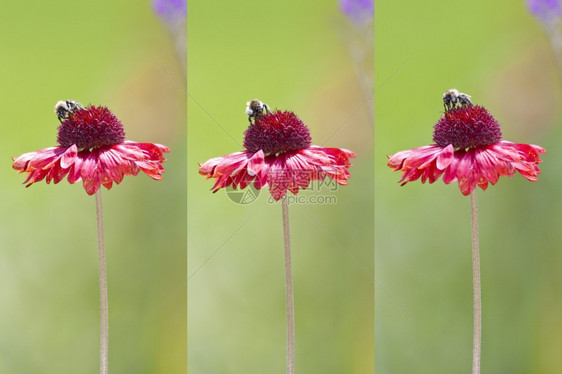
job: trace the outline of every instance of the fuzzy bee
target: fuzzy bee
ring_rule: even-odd
[[[84,109],[84,107],[79,103],[73,100],[68,100],[64,101],[58,101],[55,106],[54,111],[58,118],[61,123],[65,120],[69,118],[71,114],[80,109]]]
[[[462,93],[455,89],[450,89],[443,94],[443,100],[445,111],[451,110],[458,104],[462,106],[471,106],[472,104],[470,100],[471,97],[469,95]]]
[[[270,113],[269,108],[266,104],[257,99],[250,100],[252,101],[247,102],[246,113],[248,115],[248,119],[250,123],[252,123],[251,118],[255,120],[265,113],[263,112]]]

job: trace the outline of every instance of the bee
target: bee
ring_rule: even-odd
[[[54,111],[58,118],[61,123],[65,120],[69,118],[71,114],[80,109],[84,109],[84,107],[79,103],[73,100],[68,100],[64,101],[58,101],[55,106]]]
[[[472,106],[469,95],[462,93],[455,89],[450,89],[443,94],[443,100],[445,111],[451,110],[458,104],[462,106]]]
[[[270,113],[269,108],[266,104],[257,99],[250,100],[252,101],[247,102],[246,113],[248,115],[248,119],[250,123],[252,123],[251,118],[253,117],[255,121],[256,119],[263,115],[264,111],[267,113]]]

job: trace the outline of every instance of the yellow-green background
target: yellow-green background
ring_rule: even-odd
[[[99,316],[98,269],[94,197],[87,195],[81,184],[70,185],[66,180],[56,185],[39,182],[27,189],[22,185],[25,175],[18,175],[11,167],[11,159],[24,153],[56,145],[57,119],[52,109],[58,100],[74,99],[82,102],[108,106],[123,121],[128,140],[162,143],[170,147],[163,181],[154,181],[142,173],[135,177],[127,176],[121,184],[103,192],[109,299],[109,367],[113,373],[186,373],[186,209],[186,178],[185,93],[154,60],[159,63],[181,83],[185,79],[166,28],[152,12],[148,1],[73,1],[37,2],[4,2],[0,16],[0,43],[2,47],[0,67],[1,156],[0,183],[2,194],[0,207],[0,373],[93,373],[99,371]]]
[[[461,194],[456,184],[444,185],[441,180],[432,185],[423,185],[418,181],[399,187],[400,174],[386,167],[387,154],[432,143],[432,127],[442,114],[441,94],[452,86],[471,95],[474,103],[485,105],[501,124],[504,139],[515,142],[540,144],[547,149],[538,182],[532,183],[517,175],[512,178],[504,178],[484,192],[478,189],[480,229],[483,328],[482,351],[482,373],[554,373],[562,368],[562,319],[562,276],[560,271],[562,260],[560,225],[562,216],[560,163],[562,146],[560,106],[560,87],[548,41],[539,26],[526,10],[524,1],[460,2],[377,1],[376,6],[375,29],[375,104],[376,121],[375,140],[375,223],[376,279],[414,318],[409,317],[380,287],[376,287],[376,373],[457,373],[470,371],[472,344],[472,294],[470,212],[470,199]]]
[[[376,31],[376,137],[374,157],[372,128],[366,107],[345,122],[363,98],[348,55],[349,26],[333,2],[246,2],[189,4],[189,153],[188,157],[189,265],[185,273],[186,237],[185,93],[181,86],[183,72],[164,27],[145,2],[59,2],[55,4],[5,4],[0,19],[2,58],[0,65],[1,154],[6,163],[1,172],[0,317],[0,372],[96,372],[98,363],[98,292],[94,202],[79,185],[38,183],[26,190],[21,184],[24,178],[11,170],[11,156],[55,145],[57,121],[52,109],[58,99],[107,105],[121,118],[130,140],[158,142],[171,146],[163,182],[156,182],[145,176],[129,177],[104,195],[110,306],[110,366],[115,372],[184,373],[186,364],[186,315],[185,280],[189,279],[189,365],[193,372],[280,372],[284,371],[285,335],[283,268],[280,207],[266,203],[267,190],[250,206],[237,206],[223,192],[209,193],[212,183],[197,174],[197,162],[239,150],[247,120],[243,112],[246,101],[257,96],[274,107],[294,110],[309,126],[315,144],[348,148],[357,152],[349,185],[337,190],[337,206],[291,206],[291,214],[296,313],[296,367],[300,372],[347,373],[373,372],[373,219],[376,227],[376,273],[377,285],[376,350],[377,373],[431,373],[470,370],[472,321],[469,201],[455,185],[411,183],[404,187],[396,185],[400,175],[385,167],[387,154],[431,143],[432,126],[442,113],[441,93],[452,86],[468,93],[498,118],[506,140],[539,144],[547,148],[539,183],[531,183],[518,176],[506,178],[479,195],[483,300],[483,370],[498,373],[551,373],[561,367],[559,348],[562,343],[560,226],[560,86],[547,39],[522,2],[504,2],[377,2]],[[157,62],[181,83],[175,83]]]
[[[285,371],[286,328],[281,205],[268,204],[269,191],[263,189],[254,204],[240,206],[231,202],[223,190],[213,194],[209,191],[214,182],[198,175],[198,164],[211,158],[242,150],[243,133],[249,122],[244,112],[246,101],[256,97],[275,108],[293,110],[310,128],[313,144],[351,149],[357,154],[348,185],[338,187],[336,205],[290,205],[296,324],[296,373],[372,373],[374,364],[373,201],[373,126],[369,116],[373,98],[361,107],[364,100],[355,77],[346,42],[351,27],[337,9],[337,2],[255,1],[214,3],[201,1],[188,3],[188,301],[189,307],[188,366],[191,373],[281,373]],[[327,193],[323,191],[303,191],[302,196]],[[347,122],[348,117],[360,106],[360,110]]]

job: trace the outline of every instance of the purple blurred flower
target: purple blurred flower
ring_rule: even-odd
[[[357,24],[364,24],[374,16],[374,0],[339,0],[340,10],[351,19],[351,21]]]
[[[152,0],[152,6],[155,13],[159,15],[173,39],[178,57],[183,67],[182,71],[186,74],[187,56],[187,31],[186,27],[187,17],[187,0]]]
[[[187,0],[152,0],[153,9],[159,16],[169,23],[175,23],[186,18],[187,14]]]
[[[562,5],[560,0],[527,0],[527,6],[530,13],[531,13],[541,21],[549,23],[557,18],[562,17]]]

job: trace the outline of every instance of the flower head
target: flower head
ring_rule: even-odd
[[[149,143],[138,143],[125,140],[125,135],[122,124],[112,112],[105,107],[97,106],[89,106],[85,108],[73,101],[66,101],[75,105],[65,111],[59,108],[59,103],[55,109],[61,121],[58,131],[57,141],[61,145],[23,154],[14,160],[12,167],[20,173],[27,172],[27,177],[25,181],[27,187],[36,182],[46,179],[47,184],[52,180],[55,184],[67,177],[68,183],[75,183],[82,180],[84,188],[89,195],[94,194],[102,184],[109,190],[114,182],[119,184],[125,175],[137,175],[141,170],[155,180],[160,180],[164,171],[162,164],[165,160],[163,153],[169,152],[168,148],[162,145]]]
[[[374,0],[339,0],[339,5],[341,10],[350,20],[356,24],[361,25],[365,23],[374,17]]]
[[[501,140],[502,136],[498,122],[493,117],[484,107],[470,104],[447,107],[443,116],[434,127],[433,139],[435,144],[399,152],[389,157],[388,166],[392,168],[403,172],[400,181],[402,185],[420,178],[423,184],[427,180],[431,183],[435,182],[443,174],[443,181],[448,184],[458,180],[458,185],[463,195],[469,195],[477,185],[485,191],[489,182],[493,185],[498,181],[500,176],[513,176],[516,171],[530,181],[537,181],[537,176],[540,172],[538,165],[541,161],[539,155],[545,153],[544,149],[538,145],[518,144]]]
[[[562,3],[558,0],[527,0],[527,5],[529,12],[533,14],[539,21],[547,23],[551,23],[562,16]]]
[[[330,177],[339,184],[346,185],[350,176],[348,169],[351,165],[349,159],[355,157],[354,153],[346,149],[321,147],[312,145],[309,130],[294,112],[276,110],[272,112],[265,106],[260,106],[258,111],[250,111],[249,115],[254,121],[245,132],[244,143],[246,150],[211,159],[200,165],[199,173],[207,178],[215,178],[215,183],[212,188],[213,192],[228,186],[244,188],[253,182],[255,188],[259,189],[269,186],[269,190],[272,196],[276,201],[281,199],[288,190],[296,195],[300,188],[306,189],[312,180],[322,180],[326,177]]]
[[[179,21],[185,20],[187,13],[187,0],[153,0],[152,4],[154,11],[168,23],[175,23]]]

